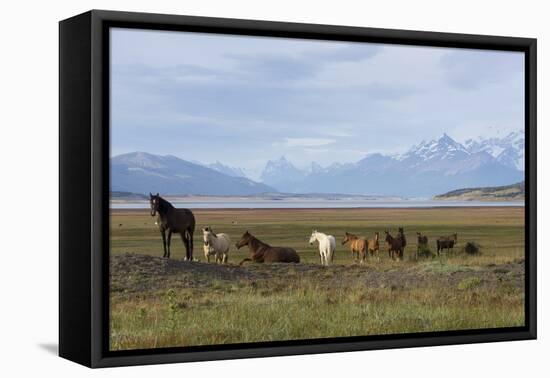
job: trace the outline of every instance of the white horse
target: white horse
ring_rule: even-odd
[[[210,262],[210,256],[214,256],[215,254],[215,252],[213,248],[209,245],[205,243],[204,243],[203,247],[204,255],[207,261]]]
[[[327,235],[323,233],[317,232],[317,230],[313,230],[309,241],[312,246],[315,241],[318,241],[319,245],[320,260],[322,265],[328,265],[333,262],[334,255],[336,244],[335,237],[331,235]]]
[[[230,239],[228,235],[223,233],[217,234],[213,231],[211,227],[208,226],[202,229],[203,233],[204,248],[205,256],[208,262],[210,262],[210,256],[215,256],[215,261],[218,263],[227,263],[228,259],[228,254],[230,246]]]

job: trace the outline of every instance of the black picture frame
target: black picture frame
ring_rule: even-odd
[[[536,39],[353,27],[137,13],[94,10],[62,21],[59,26],[59,220],[59,356],[90,367],[102,367],[289,355],[503,341],[535,339],[537,334],[536,297]],[[121,351],[113,352],[108,349],[109,221],[109,51],[108,29],[115,26],[129,28],[313,39],[514,51],[525,52],[525,114],[526,148],[525,171],[526,199],[525,204],[526,250],[525,327],[375,336],[214,346]]]

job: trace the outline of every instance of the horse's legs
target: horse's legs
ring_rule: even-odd
[[[188,260],[188,244],[187,239],[186,232],[181,232],[180,235],[182,242],[186,250],[186,255],[184,259],[184,260]]]
[[[166,243],[166,238],[165,231],[163,230],[160,231],[161,233],[163,245],[163,249],[164,255],[163,253],[163,258],[166,258],[167,254]]]
[[[187,232],[188,247],[187,252],[188,256],[188,260],[193,260],[193,233],[188,231]]]
[[[168,229],[167,240],[167,257],[170,258],[170,247],[171,243],[172,231],[171,229]]]

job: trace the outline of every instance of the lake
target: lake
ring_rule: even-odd
[[[234,199],[215,199],[211,200],[176,200],[170,202],[177,208],[205,209],[224,208],[243,208],[247,209],[260,208],[420,208],[443,207],[500,207],[505,206],[520,207],[524,207],[524,201],[489,202],[479,201],[446,201],[424,200],[326,200],[314,199],[310,200],[298,199],[268,200]],[[149,201],[122,202],[111,202],[111,209],[149,209]]]

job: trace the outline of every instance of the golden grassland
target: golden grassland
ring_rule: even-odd
[[[380,209],[220,209],[193,210],[197,221],[194,256],[203,262],[178,262],[185,254],[179,235],[172,237],[172,260],[162,259],[162,246],[159,232],[147,210],[113,210],[111,216],[111,303],[110,346],[115,350],[318,338],[520,326],[524,323],[524,209],[520,207]],[[404,262],[391,261],[381,240],[381,261],[370,259],[363,265],[355,264],[347,247],[340,244],[345,231],[369,237],[388,228],[394,233],[398,227],[404,227],[408,242]],[[295,247],[302,260],[301,264],[235,265],[248,255],[247,247],[237,250],[234,245],[246,229],[268,244]],[[207,226],[230,235],[232,242],[228,266],[206,264],[202,255],[202,227]],[[458,232],[458,245],[453,252],[434,259],[412,259],[416,246],[416,231],[428,235],[430,248],[435,253],[435,237]],[[308,244],[312,228],[336,236],[337,244],[334,266],[320,267],[317,247]],[[461,252],[461,248],[469,240],[481,245],[481,255],[472,256]]]

